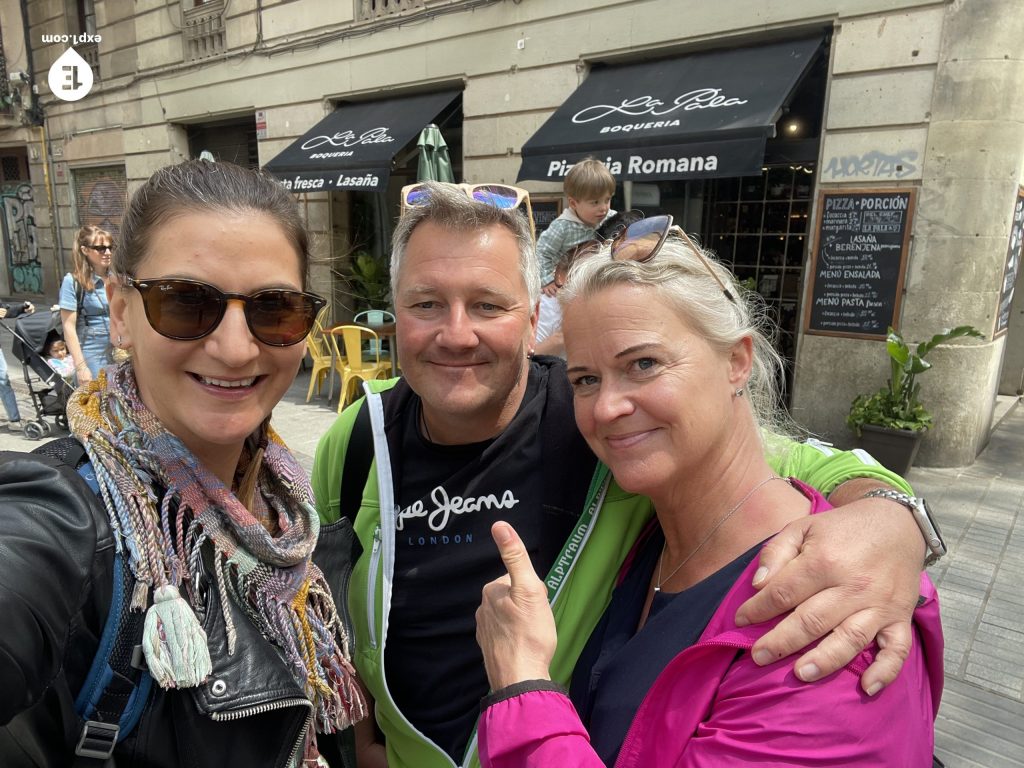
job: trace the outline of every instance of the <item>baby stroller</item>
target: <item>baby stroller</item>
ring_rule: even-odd
[[[36,419],[26,421],[24,435],[36,441],[51,432],[51,426],[45,417],[52,416],[56,425],[63,430],[67,430],[66,405],[74,389],[64,378],[50,367],[43,355],[51,342],[61,336],[60,312],[40,310],[32,314],[21,315],[15,320],[14,337],[12,352],[22,364],[22,369],[36,415]]]

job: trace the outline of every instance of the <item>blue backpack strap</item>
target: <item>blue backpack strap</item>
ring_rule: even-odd
[[[134,581],[127,559],[122,553],[115,553],[114,577],[110,608],[97,650],[88,674],[75,702],[75,709],[83,722],[81,734],[75,750],[77,767],[94,766],[97,760],[102,764],[109,759],[116,745],[128,735],[140,719],[152,687],[152,678],[142,666],[141,641],[145,613],[131,611],[129,607]]]
[[[108,764],[115,747],[132,731],[140,719],[152,687],[152,678],[144,667],[141,645],[145,613],[131,610],[129,604],[136,582],[124,553],[116,551],[114,562],[113,586],[110,607],[98,647],[88,674],[75,702],[75,709],[84,723],[75,752],[75,768]],[[101,493],[90,461],[86,460],[77,467],[77,471],[97,496]]]
[[[129,605],[136,581],[125,553],[115,551],[111,603],[99,643],[85,681],[75,701],[75,709],[82,722],[81,733],[75,749],[74,768],[95,768],[113,765],[112,754],[115,747],[138,725],[152,688],[152,678],[144,666],[141,644],[145,616],[144,612],[132,611]],[[73,467],[98,497],[100,492],[96,476],[81,444],[72,437],[47,443],[35,452],[51,456]]]

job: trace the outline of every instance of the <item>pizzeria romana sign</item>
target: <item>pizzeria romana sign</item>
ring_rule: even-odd
[[[610,156],[602,159],[612,175],[619,177],[672,177],[678,174],[697,174],[706,173],[713,176],[718,169],[718,156],[714,154],[676,157],[654,159],[637,154],[629,154],[625,161],[614,159]],[[551,160],[546,178],[563,178],[573,166],[564,159]]]

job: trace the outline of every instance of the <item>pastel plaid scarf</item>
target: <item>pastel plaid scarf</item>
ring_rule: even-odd
[[[254,499],[255,515],[216,477],[197,460],[177,437],[167,432],[139,396],[131,361],[103,370],[97,379],[73,395],[67,410],[71,432],[82,442],[92,463],[120,550],[126,551],[137,582],[132,609],[147,610],[145,650],[150,673],[164,688],[198,686],[210,672],[209,650],[195,611],[203,608],[203,545],[212,547],[213,580],[221,600],[229,654],[235,653],[236,633],[227,600],[234,602],[278,649],[314,707],[316,732],[329,733],[348,727],[364,717],[367,710],[348,660],[348,637],[322,573],[310,559],[320,529],[308,478],[268,424],[262,449],[243,453],[262,458]],[[272,535],[259,519],[275,520],[277,529]]]

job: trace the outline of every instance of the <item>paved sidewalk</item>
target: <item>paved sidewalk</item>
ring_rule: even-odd
[[[912,469],[908,478],[918,493],[928,498],[951,552],[929,571],[939,590],[945,641],[945,691],[936,726],[936,752],[949,768],[1007,768],[1024,765],[1024,665],[1020,662],[1024,641],[1024,592],[1020,589],[1024,568],[1024,407],[1017,406],[1000,422],[987,447],[972,466],[959,469]]]
[[[1002,419],[987,447],[971,467],[954,469],[914,468],[908,477],[918,493],[927,497],[939,520],[951,553],[930,570],[939,588],[946,642],[946,688],[936,728],[936,750],[948,768],[1007,768],[1024,765],[1024,667],[1019,658],[1024,645],[1024,591],[1020,588],[1024,569],[1024,407],[1017,407]],[[337,401],[329,406],[322,396],[305,403],[310,373],[303,370],[275,411],[272,423],[309,472],[317,442],[336,417]],[[18,365],[7,349],[12,381],[18,394],[24,420],[33,414]],[[39,444],[0,427],[0,450],[30,450]]]

